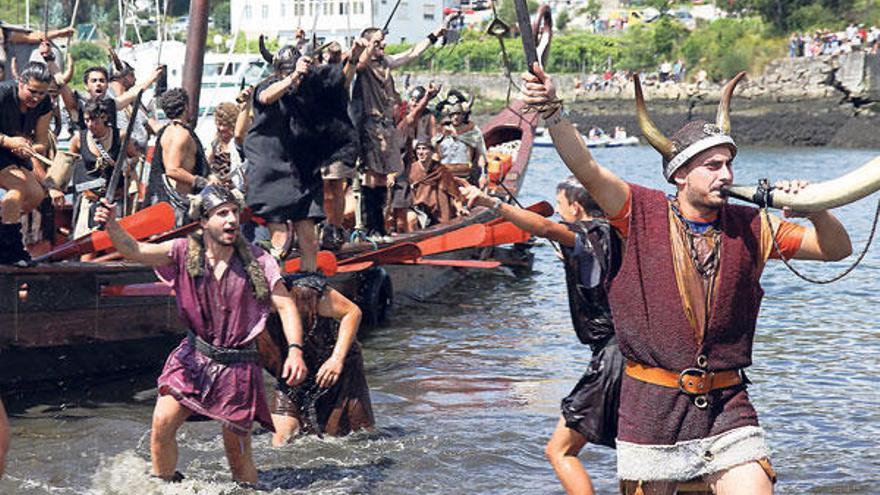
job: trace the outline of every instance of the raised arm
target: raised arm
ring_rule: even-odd
[[[252,117],[251,113],[253,100],[253,85],[242,91],[236,99],[239,103],[239,112],[236,121],[233,136],[234,141],[237,146],[242,146],[251,123]]]
[[[318,303],[318,315],[325,317],[329,317],[339,320],[339,328],[337,340],[331,355],[321,366],[316,374],[316,381],[318,385],[325,388],[330,387],[338,380],[344,367],[344,361],[355,340],[361,319],[362,313],[359,307],[336,290],[328,287],[324,295]]]
[[[115,249],[125,258],[136,262],[155,267],[168,265],[172,263],[170,255],[173,241],[168,241],[158,244],[143,243],[136,240],[121,227],[116,220],[115,205],[107,205],[102,202],[96,210],[94,219],[98,223],[103,223]]]
[[[131,104],[135,99],[139,92],[148,88],[158,79],[164,70],[164,66],[161,65],[156,67],[147,79],[139,84],[134,85],[134,86],[121,95],[115,97],[117,111],[123,109]]]
[[[49,30],[46,34],[42,31],[23,32],[21,31],[10,31],[7,38],[8,41],[14,43],[20,43],[35,44],[39,43],[45,39],[53,39],[63,37],[71,37],[76,31],[73,27],[66,28],[57,30]]]
[[[629,194],[629,187],[627,183],[607,169],[598,164],[586,146],[578,130],[561,114],[562,110],[561,103],[552,105],[558,101],[552,77],[548,75],[536,64],[534,68],[535,74],[527,73],[522,76],[525,84],[523,92],[526,103],[540,107],[547,106],[544,114],[551,137],[559,155],[570,170],[585,187],[609,218],[616,216],[625,205]]]
[[[430,33],[428,37],[416,44],[408,50],[398,54],[392,55],[386,55],[386,59],[390,68],[395,69],[407,64],[416,59],[438,40],[446,31],[445,26],[440,26]]]
[[[538,214],[503,202],[498,198],[491,197],[483,191],[476,187],[467,183],[467,181],[459,180],[460,190],[465,199],[469,208],[475,205],[493,208],[497,207],[497,211],[501,217],[533,235],[555,241],[567,247],[574,247],[576,240],[576,234],[561,224],[550,220]]]
[[[289,89],[298,87],[304,76],[308,71],[312,64],[312,58],[305,56],[300,56],[296,63],[295,70],[287,76],[282,78],[261,91],[257,95],[257,101],[263,105],[269,105],[279,100]]]
[[[301,316],[298,311],[296,305],[283,282],[278,282],[273,289],[271,300],[279,315],[282,325],[283,332],[288,344],[290,345],[287,358],[283,366],[282,377],[289,386],[298,385],[306,378],[308,371],[302,357],[303,333]]]
[[[368,46],[368,42],[362,38],[358,38],[353,41],[350,53],[345,59],[343,63],[343,71],[345,78],[345,83],[346,91],[349,91],[354,78],[356,74],[361,57]]]

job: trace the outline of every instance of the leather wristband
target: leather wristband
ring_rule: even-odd
[[[427,38],[430,42],[432,45],[436,43],[438,39],[439,39],[437,35],[436,36],[433,32],[428,34]]]
[[[303,345],[297,343],[293,343],[288,346],[288,350],[296,348],[302,351],[304,350]]]

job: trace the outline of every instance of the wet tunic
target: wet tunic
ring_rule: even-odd
[[[577,431],[586,438],[589,443],[614,447],[617,434],[618,407],[620,394],[620,383],[623,372],[624,361],[617,345],[611,311],[608,301],[607,284],[619,267],[621,250],[620,238],[604,220],[578,221],[566,226],[576,234],[575,247],[562,246],[569,305],[574,329],[580,341],[591,348],[592,356],[586,370],[570,394],[562,400],[561,411],[567,427]]]
[[[231,257],[226,271],[219,281],[214,277],[212,267],[205,261],[205,275],[194,279],[187,273],[186,266],[188,239],[173,240],[170,256],[172,264],[156,268],[157,275],[175,289],[179,316],[188,328],[207,343],[223,348],[244,348],[251,344],[264,327],[271,308],[270,303],[257,300],[243,264],[237,254]],[[171,395],[197,416],[191,419],[211,418],[240,435],[249,434],[254,420],[269,429],[273,429],[265,394],[261,366],[255,362],[245,362],[226,365],[220,364],[198,353],[185,338],[168,358],[158,382],[160,395]],[[269,254],[253,246],[249,246],[253,255],[265,273],[270,289],[281,280],[278,265]]]

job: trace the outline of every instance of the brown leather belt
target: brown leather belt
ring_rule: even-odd
[[[635,379],[655,385],[678,389],[682,392],[689,395],[703,395],[713,390],[726,388],[741,384],[743,380],[740,370],[709,371],[698,368],[688,368],[680,372],[654,367],[630,361],[626,362],[625,373]]]

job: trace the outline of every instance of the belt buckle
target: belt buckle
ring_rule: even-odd
[[[678,387],[680,391],[688,395],[703,395],[709,392],[710,385],[707,383],[710,375],[708,371],[697,368],[686,368],[680,372],[678,380]],[[689,376],[697,379],[692,382],[685,383]],[[686,388],[690,385],[697,390],[695,390]]]

